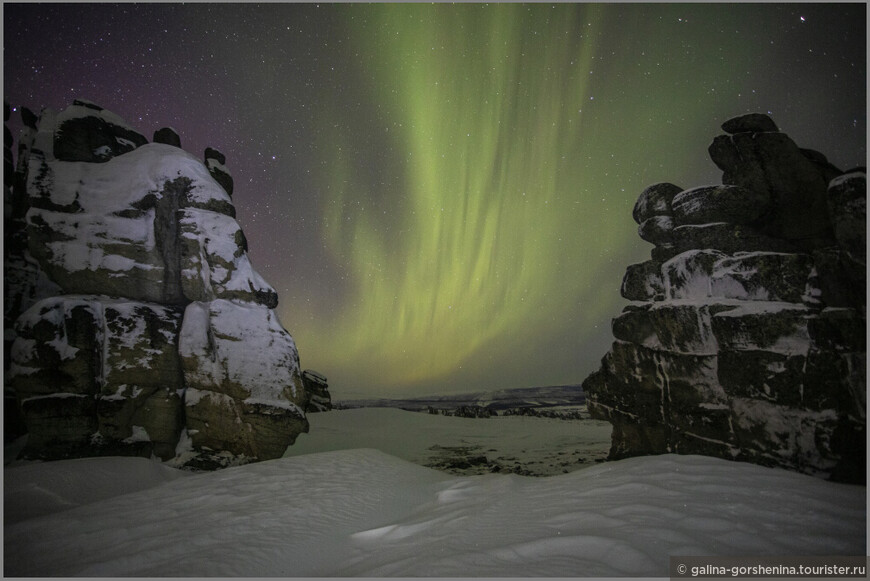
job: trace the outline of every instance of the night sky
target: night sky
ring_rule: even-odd
[[[685,188],[721,182],[721,172],[710,162],[706,149],[726,119],[748,112],[766,112],[801,146],[821,151],[842,170],[866,164],[866,4],[357,4],[4,4],[4,98],[15,107],[64,109],[76,98],[88,99],[121,116],[150,140],[155,130],[168,125],[180,132],[183,148],[200,156],[207,145],[222,150],[235,181],[234,201],[254,266],[280,293],[279,317],[296,340],[302,365],[328,376],[333,398],[418,395],[581,382],[599,363],[611,343],[610,321],[624,306],[618,290],[626,266],[648,259],[651,245],[640,240],[630,212],[642,189],[666,180]],[[16,138],[21,121],[15,112],[10,125]]]

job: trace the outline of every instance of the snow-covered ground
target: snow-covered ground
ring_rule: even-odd
[[[348,449],[300,455],[208,473],[185,473],[142,458],[96,458],[6,467],[4,481],[4,573],[8,576],[603,576],[667,576],[669,555],[863,555],[866,550],[866,488],[837,484],[792,472],[697,456],[666,455],[595,464],[566,474],[540,478],[501,473],[465,476],[447,474],[401,459],[439,443],[421,419],[473,427],[490,421],[434,416],[398,411],[348,410],[312,416],[312,433],[299,439],[300,446],[338,446],[342,431],[361,435]],[[355,429],[354,424],[377,423],[381,426]],[[562,422],[580,429],[585,422]],[[324,426],[332,422],[334,432],[328,435]],[[386,451],[364,447],[375,443]],[[320,426],[323,438],[313,433]]]
[[[594,420],[572,421],[548,418],[505,416],[475,419],[443,416],[385,408],[363,408],[308,415],[310,430],[308,434],[301,434],[294,445],[288,448],[285,457],[317,452],[358,448],[374,448],[410,462],[431,467],[441,467],[452,473],[462,475],[482,474],[495,471],[520,473],[524,475],[547,476],[569,472],[605,459],[609,452],[612,427],[608,422]]]

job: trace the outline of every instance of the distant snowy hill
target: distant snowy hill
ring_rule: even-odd
[[[661,455],[606,462],[554,477],[532,478],[510,474],[457,476],[419,466],[370,447],[300,455],[204,473],[181,472],[145,459],[108,457],[28,464],[4,470],[4,504],[7,515],[14,506],[15,520],[4,527],[4,572],[5,576],[200,576],[295,576],[580,577],[619,576],[668,577],[669,555],[864,555],[866,539],[866,487],[833,483],[794,472],[700,456]],[[316,416],[343,418],[347,431],[372,432],[353,425],[376,411],[384,441],[419,440],[433,444],[429,429],[407,430],[404,416],[442,422],[447,426],[480,426],[491,421],[416,414],[391,410],[345,410]],[[578,428],[587,422],[553,422]],[[530,422],[539,418],[498,418]],[[522,445],[520,433],[512,445]]]
[[[335,405],[346,408],[375,407],[390,407],[411,410],[424,410],[430,407],[437,409],[448,409],[463,406],[479,406],[495,411],[519,407],[529,407],[536,408],[585,405],[585,395],[580,385],[562,385],[558,386],[533,387],[474,392],[462,394],[440,395],[401,399],[363,399],[339,401]]]

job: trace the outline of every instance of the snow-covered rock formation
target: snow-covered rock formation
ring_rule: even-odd
[[[29,434],[25,455],[39,459],[104,454],[154,455],[183,464],[205,468],[278,457],[308,425],[304,413],[309,398],[303,384],[296,345],[276,316],[277,294],[252,267],[230,195],[232,181],[221,153],[209,149],[206,164],[182,150],[175,130],[160,129],[151,144],[117,116],[89,102],[79,101],[60,113],[45,109],[37,121],[31,119],[20,140],[17,172],[7,180],[7,236],[5,317],[9,367],[6,382],[16,394]]]
[[[864,168],[843,174],[818,153],[800,148],[765,115],[753,114],[729,120],[708,150],[712,159],[723,172],[723,184],[684,189],[669,183],[652,185],[641,194],[632,213],[643,239],[654,244],[651,260],[628,267],[620,293],[631,302],[613,322],[614,344],[600,366],[583,384],[592,416],[613,423],[611,458],[671,452],[709,455],[784,467],[837,480],[865,481],[866,335],[866,180]]]
[[[313,370],[303,370],[302,377],[304,386],[310,397],[309,402],[305,410],[307,413],[328,411],[332,410],[331,396],[328,390],[328,385],[327,378],[321,374]]]

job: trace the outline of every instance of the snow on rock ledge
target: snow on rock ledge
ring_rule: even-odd
[[[188,433],[195,448],[203,450],[197,465],[226,465],[226,457],[220,451],[231,450],[237,455],[256,458],[272,458],[281,456],[299,433],[309,431],[303,412],[309,395],[304,390],[296,347],[292,338],[282,327],[274,311],[260,305],[240,303],[217,299],[208,303],[194,302],[186,307],[179,348],[187,393],[185,404]]]
[[[177,353],[177,340],[182,313],[178,307],[88,295],[65,295],[42,300],[18,318],[17,337],[12,350],[12,383],[20,399],[29,430],[28,453],[43,457],[85,456],[92,449],[147,456],[154,454],[165,459],[172,458],[182,424],[180,369]]]
[[[22,202],[15,228],[23,228],[14,284],[7,285],[6,320],[15,322],[15,333],[6,339],[10,355],[6,381],[14,388],[30,436],[24,454],[34,458],[57,458],[112,453],[155,456],[187,465],[212,468],[235,463],[279,457],[307,426],[304,412],[307,402],[295,343],[276,317],[277,292],[254,270],[247,255],[247,241],[237,221],[230,193],[232,183],[222,155],[208,149],[209,166],[172,144],[150,143],[111,112],[83,100],[61,112],[44,111],[35,126],[22,133],[23,143],[12,197]],[[183,460],[174,459],[183,448]]]
[[[729,120],[710,148],[711,159],[724,171],[723,184],[682,190],[672,184],[658,184],[643,191],[633,211],[640,237],[655,244],[650,260],[627,268],[620,292],[632,302],[613,322],[614,343],[599,369],[583,382],[591,413],[614,424],[611,458],[671,452],[709,455],[779,466],[844,481],[865,482],[866,384],[866,181],[864,170],[843,174],[816,152],[799,149],[768,117],[756,114]]]

